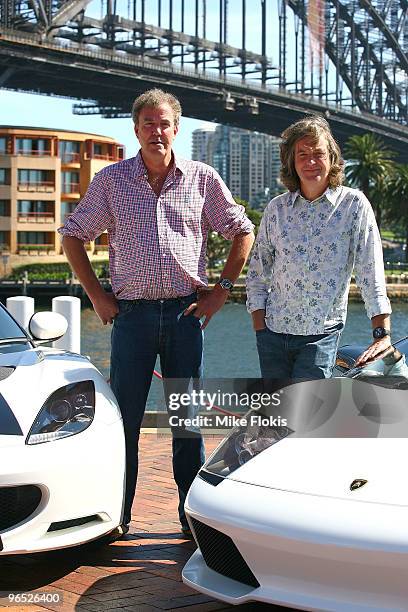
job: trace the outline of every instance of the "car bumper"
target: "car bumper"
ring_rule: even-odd
[[[37,487],[41,492],[39,502],[28,517],[0,530],[0,555],[42,551],[80,544],[97,538],[110,532],[121,523],[123,505],[125,466],[125,447],[122,420],[108,425],[96,421],[84,432],[59,440],[36,445],[10,444],[0,449],[0,489],[28,485]]]
[[[223,558],[223,573],[210,569],[199,547],[183,569],[183,581],[197,590],[232,604],[240,604],[249,601],[269,602],[303,609],[366,612],[400,610],[408,610],[408,526],[406,520],[407,508],[306,495],[254,486],[227,479],[215,488],[198,477],[193,483],[186,501],[186,512],[194,533],[194,520],[229,536],[258,583],[258,588],[233,579],[237,558]]]

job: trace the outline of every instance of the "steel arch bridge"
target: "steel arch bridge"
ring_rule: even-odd
[[[310,111],[325,112],[341,144],[350,134],[370,131],[379,135],[398,152],[401,160],[408,162],[408,0],[250,0],[87,0],[0,0],[0,84],[3,88],[65,96],[84,101],[74,104],[74,112],[81,114],[99,113],[107,117],[128,116],[132,100],[139,92],[153,85],[161,86],[179,95],[188,116],[277,134],[293,120]]]

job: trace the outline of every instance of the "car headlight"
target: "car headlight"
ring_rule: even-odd
[[[234,471],[264,450],[275,444],[292,433],[294,431],[286,426],[272,426],[262,424],[262,418],[251,419],[252,415],[262,416],[256,411],[250,411],[245,418],[246,424],[236,427],[204,465],[203,468],[207,471],[222,477],[226,477]],[[251,424],[254,420],[256,424]]]
[[[93,381],[88,380],[76,383],[72,383],[60,388],[51,395],[45,402],[37,416],[31,428],[26,440],[26,444],[36,444],[56,440],[79,433],[85,430],[93,422],[95,411],[95,387]]]

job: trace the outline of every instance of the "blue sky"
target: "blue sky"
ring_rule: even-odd
[[[131,119],[104,119],[97,115],[79,116],[72,113],[73,101],[62,98],[13,92],[0,89],[0,123],[7,125],[21,125],[37,127],[62,128],[111,136],[126,146],[127,157],[133,156],[138,149]],[[276,87],[279,61],[279,24],[278,5],[281,0],[265,0],[267,20],[266,54],[271,64],[275,67],[274,78],[268,82],[268,87]],[[261,14],[261,0],[253,0],[246,2],[246,48],[257,53],[261,53],[261,38],[260,34]],[[231,46],[241,47],[242,37],[241,17],[242,5],[241,0],[229,1],[227,41]],[[174,146],[176,153],[187,158],[191,157],[191,139],[192,131],[203,125],[202,121],[182,117],[179,133]],[[288,82],[294,81],[295,27],[297,20],[292,11],[287,9],[287,58]],[[219,0],[206,0],[206,38],[215,41],[219,39]],[[195,35],[194,5],[193,0],[187,0],[184,32]],[[145,22],[154,24],[158,23],[157,0],[145,0]],[[92,0],[86,11],[91,16],[98,18],[103,17],[102,8],[106,6],[106,0]],[[125,18],[134,18],[130,12],[131,4],[128,0],[117,0],[117,13]],[[173,29],[181,29],[180,7],[182,0],[173,0]],[[161,0],[162,10],[161,27],[169,28],[169,0]],[[309,43],[307,37],[306,44],[306,86],[310,86]],[[335,89],[334,66],[330,61],[329,68],[329,86],[332,93]],[[200,0],[198,4],[199,8],[199,36],[203,36],[203,4]],[[136,20],[141,20],[141,3],[137,2]],[[313,71],[315,75],[315,86],[318,81],[317,64]],[[254,74],[252,78],[257,78],[260,74]],[[237,74],[241,67],[237,64]]]
[[[90,115],[86,116],[72,114],[72,101],[61,98],[32,94],[26,94],[1,90],[0,94],[1,114],[1,125],[15,125],[53,128],[58,129],[62,128],[111,136],[126,146],[126,156],[130,157],[136,154],[139,147],[133,131],[133,123],[131,118],[113,119],[104,119],[99,116]],[[187,158],[191,158],[191,137],[192,131],[203,124],[203,122],[183,117],[181,122],[180,129],[176,139],[174,148],[177,154]]]
[[[139,148],[133,132],[132,119],[104,119],[97,115],[81,116],[72,114],[72,100],[35,94],[27,94],[0,90],[0,99],[1,111],[0,120],[3,125],[18,125],[54,128],[62,128],[111,136],[125,145],[127,158],[134,155]],[[247,48],[260,53],[260,38],[259,33],[261,0],[253,0],[247,3]],[[201,121],[183,117],[174,147],[176,153],[186,158],[191,158],[191,131],[205,124]],[[241,1],[235,0],[229,3],[228,28],[228,43],[240,48],[241,38]],[[219,0],[207,0],[207,28],[206,35],[208,39],[218,40],[218,22]],[[193,34],[195,26],[194,21],[193,2],[187,1],[186,6],[185,31]],[[146,5],[146,22],[157,23],[157,0],[147,0]],[[267,12],[270,29],[277,27],[276,4],[275,0],[267,0]],[[267,42],[267,56],[276,61],[278,53],[276,36],[269,35]],[[117,0],[117,12],[127,18],[130,4],[125,0]],[[175,12],[173,26],[176,29],[180,27],[180,0],[174,0],[173,4]],[[101,3],[95,1],[87,8],[87,13],[101,18]],[[162,0],[162,27],[168,27],[168,0]],[[202,3],[199,2],[200,11],[199,34],[202,35]],[[291,14],[288,18],[288,22],[292,23]],[[140,13],[140,3],[136,4]],[[140,19],[139,13],[136,18]]]

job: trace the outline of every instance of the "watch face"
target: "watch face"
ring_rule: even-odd
[[[389,333],[387,329],[380,327],[378,327],[373,330],[373,336],[375,339],[379,339],[389,335]]]
[[[223,289],[229,290],[232,289],[233,285],[233,284],[230,280],[226,279],[220,279],[219,283]]]

